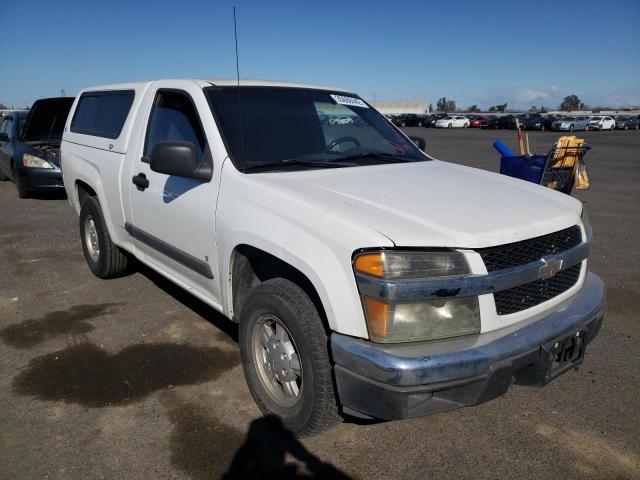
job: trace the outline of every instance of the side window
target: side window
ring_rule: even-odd
[[[72,132],[114,139],[120,135],[134,99],[134,90],[129,90],[118,91],[88,92],[83,94],[78,102],[70,128]]]
[[[198,161],[202,161],[205,152],[206,142],[204,133],[194,105],[187,94],[173,91],[158,91],[150,117],[144,151],[144,161],[148,162],[153,148],[157,143],[165,141],[185,141],[194,144],[198,157]]]
[[[12,138],[13,128],[13,118],[11,117],[6,117],[3,121],[1,126],[0,127],[0,132],[5,133],[10,137],[8,138]]]

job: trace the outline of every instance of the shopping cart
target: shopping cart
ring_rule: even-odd
[[[574,186],[578,166],[583,162],[583,157],[591,147],[583,145],[575,146],[552,147],[547,155],[502,156],[500,166],[500,173],[506,175],[542,185],[569,195]]]

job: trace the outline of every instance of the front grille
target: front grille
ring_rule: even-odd
[[[505,315],[517,312],[537,305],[553,298],[566,291],[576,284],[580,275],[581,267],[581,263],[561,271],[551,278],[538,280],[533,282],[496,293],[494,293],[495,302],[498,315]]]
[[[509,244],[481,249],[476,250],[481,256],[489,273],[492,272],[525,264],[537,261],[546,256],[562,252],[581,243],[582,239],[581,231],[579,225],[575,226],[556,232],[539,237]]]

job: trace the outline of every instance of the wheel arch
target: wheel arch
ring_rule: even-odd
[[[229,317],[237,321],[252,289],[265,281],[275,278],[285,278],[300,287],[310,298],[316,307],[323,322],[327,334],[331,329],[325,308],[319,293],[311,279],[301,270],[287,261],[263,249],[244,243],[235,246],[230,257],[228,281],[228,307]]]

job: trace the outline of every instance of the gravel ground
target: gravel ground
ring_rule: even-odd
[[[607,284],[608,306],[605,327],[588,349],[584,365],[543,389],[512,388],[506,396],[480,406],[422,418],[386,423],[346,422],[314,438],[296,441],[273,419],[262,419],[246,387],[239,358],[236,326],[146,268],[122,279],[102,281],[92,276],[83,260],[76,217],[63,197],[19,200],[11,183],[0,182],[0,479],[63,478],[178,478],[211,479],[224,475],[245,478],[256,469],[277,468],[281,478],[338,477],[377,479],[449,477],[454,478],[640,478],[640,340],[639,329],[640,293],[640,134],[636,132],[588,132],[583,134],[594,149],[586,156],[593,188],[577,195],[587,206],[595,232],[590,266]],[[498,158],[490,143],[497,137],[515,147],[515,133],[471,130],[439,130],[415,128],[406,131],[425,137],[428,151],[437,158],[494,171],[498,169]],[[530,138],[539,151],[545,151],[559,134],[535,131]]]

